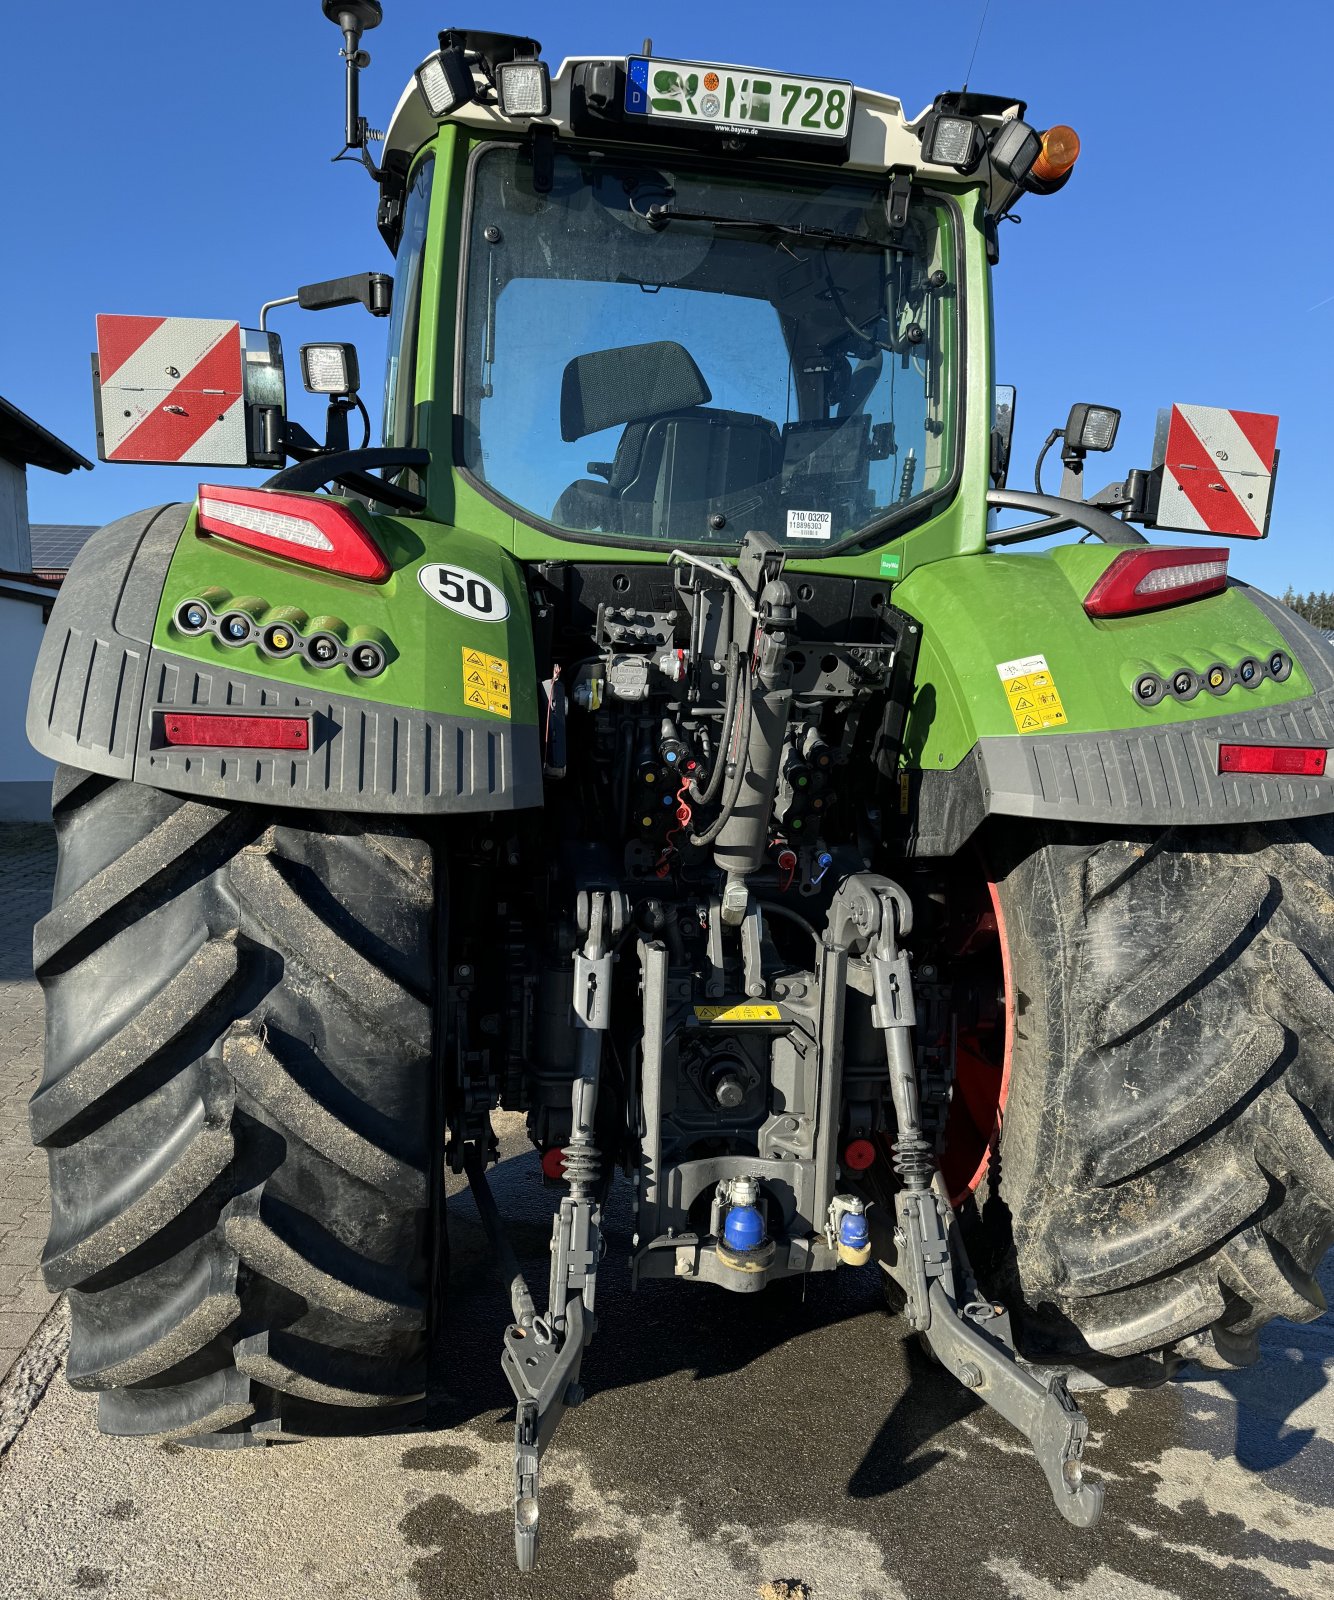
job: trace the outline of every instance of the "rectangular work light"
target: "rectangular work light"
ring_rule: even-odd
[[[1064,430],[1064,445],[1067,450],[1092,451],[1096,452],[1109,451],[1114,445],[1121,414],[1118,409],[1079,402],[1071,408]]]
[[[343,397],[355,394],[359,388],[359,365],[355,346],[348,343],[310,344],[299,347],[304,385],[308,392]]]
[[[550,112],[550,77],[546,62],[532,59],[517,59],[499,63],[495,70],[496,85],[501,112],[507,117],[544,117]]]
[[[461,48],[450,46],[431,55],[416,70],[415,75],[419,90],[432,117],[440,118],[475,99],[476,88],[471,69]]]
[[[972,170],[979,160],[982,137],[978,124],[970,118],[950,115],[937,111],[931,114],[922,132],[923,157],[929,163],[954,167],[965,172]]]

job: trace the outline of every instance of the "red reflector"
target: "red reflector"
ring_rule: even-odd
[[[543,1152],[541,1160],[542,1169],[547,1178],[555,1180],[563,1175],[565,1167],[565,1157],[563,1149],[559,1147],[551,1147]]]
[[[1328,751],[1325,747],[1264,746],[1224,744],[1219,746],[1218,769],[1219,773],[1246,773],[1321,777],[1325,775]]]
[[[874,1164],[877,1154],[875,1146],[869,1139],[859,1138],[850,1141],[843,1152],[843,1165],[853,1171],[865,1171]]]
[[[367,529],[348,507],[327,497],[203,484],[199,490],[198,533],[219,537],[342,575],[380,583],[393,569]]]
[[[163,714],[163,734],[169,745],[292,750],[309,749],[309,722],[301,717],[251,716],[209,713],[197,714],[167,712]]]
[[[1228,550],[1224,549],[1193,550],[1177,548],[1147,547],[1124,551],[1116,556],[1086,597],[1083,609],[1092,617],[1113,617],[1156,609],[1219,592],[1226,587]]]

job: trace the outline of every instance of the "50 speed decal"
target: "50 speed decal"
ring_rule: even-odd
[[[436,602],[460,615],[479,622],[502,622],[510,615],[509,600],[499,587],[471,570],[443,563],[428,563],[419,569],[418,578],[423,590]]]

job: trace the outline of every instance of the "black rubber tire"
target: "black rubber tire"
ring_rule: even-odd
[[[62,767],[52,793],[59,854],[53,909],[35,930],[34,961],[46,998],[46,1070],[29,1109],[34,1139],[48,1150],[53,1220],[42,1264],[49,1287],[68,1292],[72,1325],[68,1378],[76,1388],[100,1391],[99,1424],[106,1433],[179,1437],[220,1445],[311,1433],[380,1431],[414,1423],[422,1410],[433,1260],[433,1005],[438,897],[430,843],[389,821],[211,804]]]
[[[1272,1317],[1312,1320],[1325,1308],[1314,1274],[1334,1232],[1334,819],[1225,830],[1182,829],[1131,837],[1032,823],[999,825],[992,835],[1016,1007],[1011,1079],[1000,1147],[998,1209],[1010,1232],[1011,1266],[1027,1354],[1067,1356],[1094,1371],[1102,1361],[1162,1353],[1233,1365],[1255,1359],[1257,1331]]]

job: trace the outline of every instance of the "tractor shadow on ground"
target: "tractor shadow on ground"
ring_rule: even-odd
[[[1250,1472],[1263,1473],[1298,1462],[1322,1489],[1316,1496],[1317,1503],[1334,1504],[1334,1442],[1320,1436],[1316,1428],[1290,1421],[1301,1410],[1315,1411],[1310,1405],[1334,1380],[1334,1318],[1328,1313],[1311,1324],[1271,1323],[1261,1335],[1262,1359],[1256,1366],[1224,1371],[1188,1368],[1177,1381],[1187,1389],[1197,1388],[1203,1400],[1211,1387],[1223,1390],[1235,1409],[1234,1455],[1239,1464]],[[1317,1274],[1327,1301],[1334,1304],[1334,1259],[1331,1255]]]

